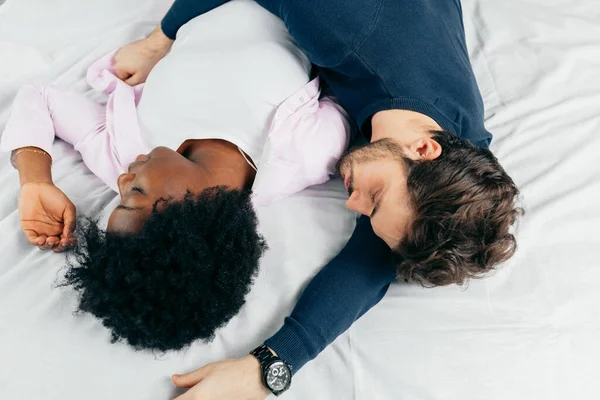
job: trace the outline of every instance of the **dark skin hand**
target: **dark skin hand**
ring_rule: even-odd
[[[56,252],[62,252],[74,243],[73,233],[75,228],[76,213],[74,205],[62,191],[54,185],[51,175],[51,159],[36,148],[31,148],[32,151],[22,151],[15,157],[15,165],[19,173],[21,188],[19,202],[19,211],[21,227],[29,243],[38,247],[42,250],[52,250]]]

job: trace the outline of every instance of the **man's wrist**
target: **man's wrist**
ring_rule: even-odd
[[[166,53],[170,48],[175,41],[166,36],[162,30],[161,26],[159,24],[151,33],[146,39],[147,42],[152,50],[159,52]]]
[[[263,344],[249,353],[258,361],[263,384],[266,389],[277,396],[288,390],[291,384],[292,376],[292,372],[291,368],[284,360],[280,359],[272,349]]]

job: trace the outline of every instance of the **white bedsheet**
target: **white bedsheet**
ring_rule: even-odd
[[[527,213],[517,230],[521,249],[505,268],[489,279],[472,282],[467,291],[456,287],[428,289],[395,284],[383,301],[298,374],[285,399],[533,400],[598,399],[600,289],[596,288],[600,278],[600,165],[597,154],[600,148],[600,2],[589,0],[463,0],[465,25],[475,71],[486,103],[488,129],[496,135],[492,148],[521,188]],[[108,332],[92,317],[71,315],[76,303],[72,292],[52,289],[63,262],[63,256],[30,249],[18,229],[17,176],[2,153],[0,165],[0,399],[97,400],[114,399],[167,400],[175,394],[168,376],[226,357],[242,355],[279,327],[303,285],[343,244],[353,228],[353,216],[343,209],[344,192],[338,181],[314,188],[260,211],[261,228],[270,245],[258,279],[242,312],[220,331],[212,345],[195,344],[187,351],[163,354],[137,353],[122,344],[110,345]],[[92,94],[83,80],[86,67],[104,53],[152,30],[168,7],[170,0],[9,0],[0,7],[0,131],[4,126],[16,89],[33,78]],[[99,211],[114,204],[114,194],[85,169],[76,153],[59,142],[53,177],[82,211]]]

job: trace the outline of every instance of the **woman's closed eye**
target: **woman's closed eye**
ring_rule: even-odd
[[[132,187],[131,191],[133,192],[137,192],[143,195],[146,195],[146,192],[142,189],[138,187]]]

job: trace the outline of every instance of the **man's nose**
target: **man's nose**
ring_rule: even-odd
[[[366,196],[362,195],[361,190],[354,190],[349,198],[346,202],[346,206],[348,209],[364,215],[366,216],[370,216],[372,211],[372,207]]]
[[[123,199],[124,195],[127,191],[128,187],[135,177],[135,174],[131,173],[124,173],[119,176],[117,180],[117,184],[118,186],[121,199]]]

